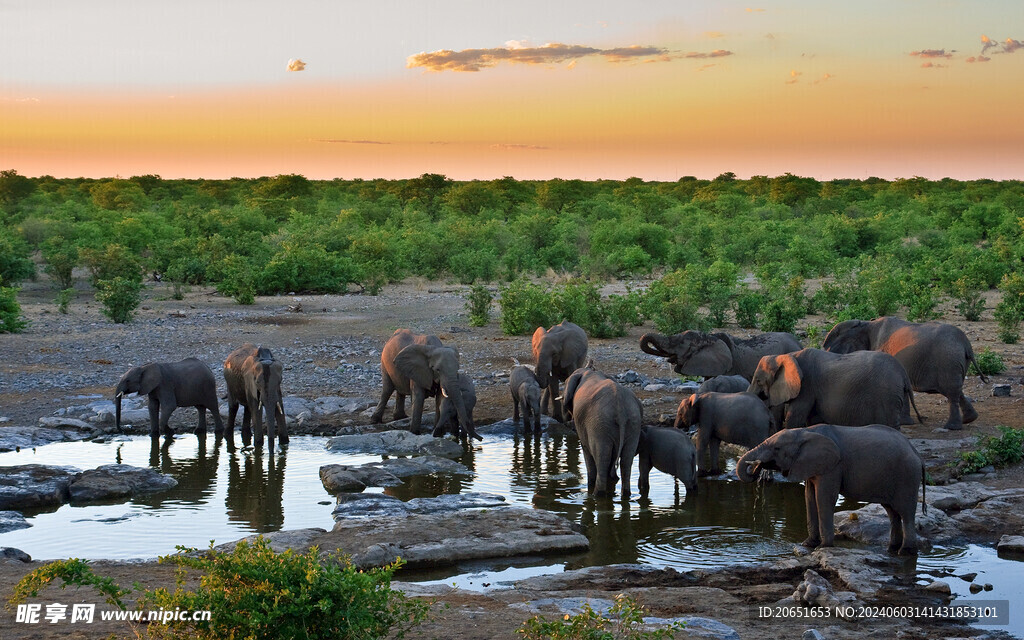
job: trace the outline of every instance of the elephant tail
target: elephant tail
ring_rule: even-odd
[[[910,383],[908,378],[905,384],[905,397],[908,399],[910,404],[913,408],[918,420],[918,424],[923,424],[924,420],[917,407],[915,402],[913,390]]]
[[[968,344],[966,355],[969,361],[974,367],[983,383],[989,383],[989,378],[983,373],[976,360],[975,355],[972,348]]]
[[[926,470],[925,466],[922,461],[921,469],[922,491],[922,514],[927,515],[926,488],[927,484],[926,479]]]

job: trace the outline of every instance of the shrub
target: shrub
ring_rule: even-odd
[[[471,284],[477,281],[493,281],[497,273],[498,265],[498,259],[493,249],[489,248],[467,248],[450,255],[448,262],[448,268],[452,275],[462,284]]]
[[[602,299],[599,288],[594,284],[581,281],[571,281],[555,288],[551,295],[551,300],[557,317],[577,324],[590,336],[600,338],[618,337],[625,334],[625,322],[610,313],[610,305]]]
[[[103,250],[99,250],[88,248],[81,248],[80,254],[83,261],[89,269],[93,286],[98,288],[98,283],[102,280],[112,280],[118,277],[141,282],[143,270],[142,260],[127,248],[117,243],[112,243],[105,246]]]
[[[627,286],[627,293],[623,295],[612,294],[608,297],[606,305],[611,322],[621,324],[621,326],[639,326],[643,324],[644,318],[642,307],[643,297],[642,292],[630,290]]]
[[[1024,316],[1024,276],[1017,273],[1004,275],[998,288],[1002,291],[1002,298],[995,308],[994,315],[998,325],[997,333],[1000,340],[1008,344],[1015,344],[1019,339],[1019,325]]]
[[[522,279],[517,279],[500,290],[499,299],[501,310],[499,322],[503,333],[507,335],[529,335],[539,326],[547,327],[555,323],[554,311],[551,307],[549,296],[543,287]]]
[[[487,288],[482,285],[473,285],[467,297],[466,308],[469,313],[469,322],[471,326],[478,327],[486,326],[490,320],[490,306],[493,299],[493,295]]]
[[[969,367],[969,375],[994,375],[1002,373],[1006,368],[1004,363],[1000,355],[988,348],[984,348],[979,353],[975,354],[975,359],[977,363],[977,368],[972,362]]]
[[[135,316],[135,311],[141,302],[141,296],[142,282],[118,276],[109,280],[102,280],[97,283],[96,299],[103,305],[102,313],[116,323],[121,324],[129,322]]]
[[[644,315],[651,320],[660,332],[672,334],[691,329],[705,331],[712,328],[708,318],[699,312],[698,306],[691,296],[691,290],[686,286],[684,270],[677,270],[652,283],[649,287],[642,306]]]
[[[337,553],[322,559],[316,546],[303,555],[289,550],[276,554],[261,535],[253,543],[241,542],[229,553],[211,549],[199,555],[196,550],[178,547],[180,554],[161,557],[158,561],[178,566],[177,586],[174,592],[163,588],[141,590],[138,609],[210,611],[210,620],[171,621],[167,624],[150,624],[145,633],[150,637],[203,639],[242,638],[254,640],[277,638],[347,638],[371,640],[388,637],[399,638],[427,618],[428,604],[407,598],[390,587],[390,580],[402,561],[378,569],[356,570],[347,556]],[[47,564],[26,575],[16,586],[10,602],[14,604],[38,595],[38,591],[57,578],[63,585],[92,586],[105,595],[107,602],[125,611],[124,600],[133,590],[121,588],[112,579],[96,575],[85,561],[72,559]],[[189,570],[201,573],[198,587],[194,590],[185,588]]]
[[[43,244],[41,254],[46,263],[44,270],[53,280],[58,289],[63,290],[71,288],[74,284],[73,271],[79,260],[79,248],[61,235],[49,237]]]
[[[0,287],[0,333],[19,333],[29,324],[21,315],[21,307],[17,300],[18,289],[11,287]]]
[[[974,473],[987,466],[1001,467],[1019,463],[1024,459],[1024,429],[1016,429],[1005,426],[999,426],[1000,436],[979,437],[977,450],[960,453],[956,468],[960,474]]]
[[[291,292],[305,292],[333,294],[346,292],[348,282],[357,282],[359,274],[358,270],[349,258],[333,253],[318,245],[306,246],[286,242],[283,247],[266,265],[256,281],[257,289],[261,294],[269,294]]]
[[[981,294],[982,284],[966,276],[962,276],[952,283],[950,292],[956,303],[956,308],[967,321],[979,321],[985,308],[985,303]]]
[[[764,293],[767,300],[762,313],[761,330],[768,332],[793,332],[797,321],[804,317],[807,312],[808,301],[804,291],[804,282],[802,276],[787,277],[762,273],[758,275],[761,280]]]
[[[606,616],[594,611],[587,602],[583,604],[581,613],[574,615],[567,614],[561,619],[550,621],[542,616],[536,616],[524,622],[515,632],[523,636],[525,640],[660,640],[674,637],[675,632],[685,628],[685,623],[676,622],[660,629],[647,629],[643,619],[644,609],[630,596],[619,594],[610,608]]]
[[[230,296],[240,305],[250,305],[254,303],[256,290],[254,270],[249,260],[241,256],[233,254],[221,261],[220,268],[223,276],[216,286],[219,293]]]
[[[57,293],[55,300],[58,306],[59,313],[67,315],[69,311],[69,306],[74,296],[74,288],[66,288]]]
[[[734,302],[735,306],[735,314],[737,323],[740,327],[750,329],[758,327],[761,310],[765,304],[765,297],[761,294],[744,288],[742,292],[737,296]]]
[[[0,229],[0,286],[8,287],[35,276],[35,267],[29,256],[29,250],[25,243],[19,238],[7,234],[5,230]]]

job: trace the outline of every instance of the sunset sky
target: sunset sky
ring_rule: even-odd
[[[565,1],[306,1],[6,0],[0,4],[0,167],[31,176],[94,177],[155,173],[167,178],[252,176],[299,173],[311,178],[403,178],[430,172],[461,180],[498,177],[675,180],[687,174],[708,179],[729,170],[741,177],[792,173],[825,179],[839,177],[1024,178],[1024,3],[1020,0],[898,0],[849,2],[774,0],[760,4],[686,1]]]

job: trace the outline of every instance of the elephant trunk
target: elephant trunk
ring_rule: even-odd
[[[647,333],[642,336],[640,342],[641,350],[649,354],[661,357],[668,357],[673,354],[661,348],[658,343],[662,343],[667,337],[659,333]]]
[[[482,440],[482,437],[476,432],[474,423],[467,409],[463,394],[457,383],[447,388],[448,399],[452,404],[458,416],[458,420],[459,424],[465,433],[477,440]]]
[[[749,451],[738,460],[736,466],[736,473],[740,480],[747,483],[755,481],[760,474],[762,461],[759,457],[762,449],[758,447]]]
[[[115,397],[115,429],[120,432],[120,425],[122,409],[122,400],[124,393],[122,392],[118,392]]]

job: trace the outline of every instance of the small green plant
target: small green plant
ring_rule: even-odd
[[[657,640],[673,638],[676,632],[685,629],[685,623],[675,622],[665,627],[657,629],[646,629],[643,619],[644,609],[630,596],[619,594],[605,616],[594,611],[588,603],[583,604],[581,613],[574,615],[567,614],[561,619],[550,621],[542,616],[536,616],[524,622],[516,632],[526,640]]]
[[[1004,275],[999,285],[1002,295],[1001,299],[995,309],[994,314],[998,327],[997,333],[1000,340],[1008,344],[1014,344],[1020,339],[1019,328],[1020,323],[1024,316],[1024,275],[1015,273]]]
[[[17,300],[17,294],[20,289],[13,287],[0,287],[0,333],[19,333],[28,325],[28,321],[21,316],[21,307]]]
[[[126,247],[116,243],[105,245],[103,251],[84,247],[80,252],[81,258],[90,271],[92,285],[98,287],[101,280],[111,280],[117,277],[133,280],[142,281],[143,266],[141,258]]]
[[[951,285],[951,294],[956,303],[956,308],[967,321],[979,321],[985,308],[985,302],[981,293],[982,285],[969,277],[963,276],[954,281]]]
[[[1005,426],[999,426],[1000,436],[978,437],[978,450],[963,452],[959,455],[959,460],[956,464],[956,469],[961,474],[974,473],[987,466],[1002,467],[1018,463],[1024,460],[1024,429],[1016,429]]]
[[[1005,304],[1001,301],[996,307],[994,311],[994,316],[997,322],[997,336],[999,340],[1005,344],[1016,344],[1020,338],[1019,328],[1020,324],[1020,317],[1017,311],[1010,306]]]
[[[970,364],[968,373],[971,375],[995,375],[1004,372],[1006,367],[1000,355],[986,347],[974,356],[978,366],[976,368],[973,363]]]
[[[484,285],[473,285],[467,297],[466,308],[469,313],[469,322],[471,326],[478,327],[486,326],[490,321],[490,306],[494,296]]]
[[[541,286],[519,278],[500,289],[499,298],[501,309],[499,321],[503,333],[507,335],[529,335],[539,326],[547,327],[555,323],[554,310],[551,306],[548,292]]]
[[[141,302],[141,293],[142,285],[140,281],[118,276],[110,280],[100,280],[97,284],[96,298],[103,306],[102,313],[116,323],[121,324],[129,322],[135,316],[135,311]]]
[[[806,340],[807,347],[820,349],[826,334],[827,334],[827,330],[817,325],[809,325],[806,330],[807,337]]]
[[[223,259],[221,266],[223,276],[216,286],[217,290],[222,294],[231,296],[239,305],[254,305],[256,288],[254,270],[249,260],[236,254],[232,254]]]
[[[65,315],[68,314],[70,304],[74,296],[74,288],[67,288],[57,292],[55,300],[58,307],[58,312]]]
[[[44,271],[52,278],[58,289],[64,290],[72,287],[74,282],[73,271],[79,260],[79,250],[77,246],[60,235],[48,238],[42,245],[42,255],[45,262]]]
[[[737,323],[740,327],[750,329],[757,328],[759,325],[761,310],[765,304],[764,296],[757,292],[745,290],[735,298],[735,314]]]
[[[141,590],[137,605],[139,609],[210,611],[210,620],[173,621],[147,627],[146,636],[156,638],[215,640],[233,638],[257,640],[283,638],[327,639],[342,638],[373,640],[386,637],[399,638],[427,618],[428,604],[405,597],[390,587],[390,580],[402,561],[381,568],[364,571],[354,568],[348,557],[338,553],[322,558],[315,546],[303,555],[289,550],[276,554],[261,535],[253,543],[241,542],[230,552],[217,552],[212,547],[204,553],[178,546],[179,554],[161,557],[158,561],[178,566],[177,587],[172,591],[167,589]],[[125,611],[125,600],[134,590],[121,588],[112,579],[96,575],[85,561],[71,559],[46,564],[24,577],[15,587],[10,603],[17,604],[29,597],[37,597],[41,589],[58,578],[62,586],[92,586],[105,596],[108,603]],[[185,586],[195,571],[201,575],[194,591]]]

